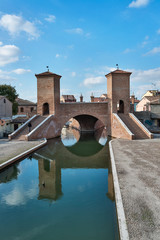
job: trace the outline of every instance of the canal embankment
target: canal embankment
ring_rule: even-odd
[[[119,227],[121,239],[127,239],[127,238],[136,240],[159,239],[160,237],[160,191],[160,186],[159,182],[160,178],[160,139],[144,140],[138,140],[134,141],[124,140],[117,139],[110,142],[110,149],[112,165],[113,175],[115,187],[115,195],[117,204],[117,208]]]
[[[46,141],[48,140],[44,139],[33,141],[16,141],[14,140],[10,141],[7,139],[0,139],[0,170],[8,166],[18,160],[19,160],[24,157],[38,149],[43,146],[48,142]]]

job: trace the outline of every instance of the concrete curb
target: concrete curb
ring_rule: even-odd
[[[0,170],[1,170],[10,165],[18,160],[19,160],[29,154],[45,145],[46,145],[47,141],[47,139],[43,139],[43,142],[36,146],[32,148],[31,148],[28,150],[12,158],[1,164],[0,165]]]
[[[112,146],[112,141],[113,141],[112,139],[109,143],[109,147],[111,160],[112,172],[113,176],[114,188],[116,204],[117,212],[118,225],[119,227],[120,240],[129,240],[129,235],[127,227],[125,215],[123,205],[120,189],[116,168],[114,156]]]

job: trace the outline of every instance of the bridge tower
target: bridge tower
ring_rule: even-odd
[[[107,79],[107,95],[110,100],[109,107],[108,109],[110,114],[115,113],[121,113],[128,114],[130,111],[130,78],[131,72],[128,72],[121,70],[118,69],[106,75]]]
[[[56,115],[59,109],[60,101],[60,80],[61,76],[48,71],[43,73],[35,75],[37,79],[37,114],[43,115],[47,115],[54,114]]]

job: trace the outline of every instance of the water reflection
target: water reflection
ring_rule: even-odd
[[[108,177],[108,191],[107,196],[112,200],[114,200],[114,193],[112,176],[110,164],[110,161],[107,161],[107,158],[109,158],[109,150],[106,142],[106,147],[104,147],[97,142],[91,133],[84,134],[82,134],[78,142],[74,145],[70,147],[69,146],[65,147],[62,143],[60,139],[55,139],[49,140],[47,145],[43,148],[37,151],[33,156],[33,158],[38,160],[39,176],[39,195],[38,199],[42,199],[57,200],[63,195],[62,190],[61,173],[62,169],[108,169],[109,172]]]
[[[38,200],[45,199],[51,200],[50,201],[59,199],[62,195],[61,184],[61,169],[57,167],[56,166],[56,162],[55,160],[47,159],[43,156],[36,155],[36,157],[39,161],[38,160],[39,176],[39,195]]]
[[[64,145],[67,146],[71,146],[78,142],[80,138],[80,131],[74,128],[70,127],[64,126],[64,128],[62,128],[61,135],[61,139]]]
[[[19,175],[20,171],[18,167],[19,163],[15,164],[8,168],[4,171],[0,172],[0,183],[6,183],[13,180],[13,179],[17,179],[18,177],[18,173]]]
[[[106,128],[103,127],[99,129],[94,132],[81,132],[78,130],[72,127],[67,127],[65,126],[62,130],[61,135],[61,139],[64,145],[67,146],[71,146],[78,142],[78,141],[82,141],[82,139],[89,138],[89,135],[91,140],[96,139],[96,141],[100,144],[104,146],[106,144],[107,140],[107,132]]]
[[[98,132],[93,136],[81,136],[78,142],[74,144],[75,149],[74,153],[68,150],[68,146],[64,146],[60,138],[50,140],[46,146],[40,149],[24,160],[0,173],[0,203],[1,201],[0,215],[3,220],[0,226],[1,238],[9,240],[14,239],[28,240],[35,239],[41,240],[45,239],[50,240],[54,238],[55,240],[68,239],[74,239],[78,240],[85,239],[99,240],[110,239],[118,239],[118,235],[116,221],[116,212],[114,198],[113,183],[109,158],[108,141],[104,147],[98,142],[102,138]],[[85,154],[82,158],[81,154],[77,154],[76,146],[83,151],[82,145],[90,145],[94,148],[96,145],[100,147],[99,151],[92,152],[89,150],[90,154]],[[8,224],[10,227],[10,231],[5,231]]]

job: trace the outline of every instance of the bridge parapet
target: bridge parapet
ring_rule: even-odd
[[[128,128],[123,121],[122,121],[118,115],[118,114],[113,113],[112,115],[111,136],[118,138],[133,140],[134,139],[134,135]]]
[[[61,127],[65,126],[64,125],[69,119],[74,118],[81,121],[81,125],[82,124],[82,120],[86,121],[84,122],[91,120],[91,117],[95,119],[96,119],[96,121],[92,121],[93,124],[92,125],[98,120],[100,120],[103,124],[104,126],[108,127],[110,123],[110,118],[108,112],[108,102],[98,103],[85,102],[81,103],[60,103],[60,109],[59,122],[61,123]],[[88,116],[88,119],[87,118],[83,119],[83,115]],[[93,131],[94,127],[93,126],[88,128],[91,130],[91,127]],[[89,126],[89,122],[88,121],[88,126]]]
[[[60,136],[61,132],[61,129],[59,124],[58,123],[57,118],[53,115],[51,115],[49,116],[35,128],[34,128],[32,132],[31,132],[27,135],[26,136],[26,140],[30,140],[46,138],[47,139],[56,138],[54,137]]]

